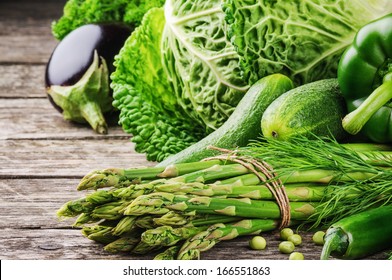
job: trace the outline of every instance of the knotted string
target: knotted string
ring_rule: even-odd
[[[275,198],[279,207],[281,215],[281,220],[280,229],[289,226],[291,218],[289,200],[284,186],[281,180],[277,176],[273,169],[267,162],[255,160],[255,159],[243,156],[238,156],[235,151],[230,150],[212,146],[208,146],[209,149],[218,151],[224,154],[203,159],[206,160],[214,160],[218,159],[221,160],[234,162],[240,164],[256,175],[265,185],[271,192]]]

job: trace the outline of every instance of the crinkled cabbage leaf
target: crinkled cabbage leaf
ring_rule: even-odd
[[[142,153],[146,153],[147,159],[153,161],[161,161],[167,157],[184,149],[202,138],[205,134],[201,126],[195,125],[194,121],[188,118],[177,101],[162,65],[161,39],[165,23],[163,8],[153,8],[147,12],[141,24],[127,40],[114,61],[116,69],[111,76],[114,101],[112,105],[120,110],[120,115],[119,119],[124,131],[133,135],[131,139],[135,144],[135,151]]]
[[[176,98],[189,117],[210,131],[220,127],[232,112],[248,88],[247,82],[242,81],[239,64],[239,58],[233,47],[226,37],[225,30],[226,26],[220,0],[198,0],[194,1],[188,0],[167,0],[165,4],[165,15],[166,23],[163,36],[162,51],[164,58],[164,66],[169,80],[173,86]]]
[[[135,150],[146,154],[148,160],[161,161],[167,157],[180,151],[193,144],[224,123],[248,89],[248,85],[241,79],[238,56],[225,35],[225,21],[220,1],[167,1],[164,8],[152,8],[145,15],[141,24],[128,39],[115,59],[115,72],[111,75],[114,101],[113,105],[120,110],[120,122],[124,130],[134,136],[130,139],[136,144]]]
[[[343,51],[352,41],[359,28],[367,23],[392,11],[392,0],[296,0],[292,1],[280,0],[223,0],[223,10],[225,11],[228,28],[227,34],[239,55],[244,78],[251,84],[268,74],[277,73],[283,73],[293,79],[297,85],[325,78],[336,77],[338,62]]]

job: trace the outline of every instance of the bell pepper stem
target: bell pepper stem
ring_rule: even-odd
[[[383,106],[392,99],[392,81],[387,81],[389,82],[385,82],[371,93],[368,97],[358,108],[347,115],[343,118],[342,123],[344,129],[349,133],[353,135],[357,134],[372,116]]]
[[[321,254],[320,259],[323,260],[328,260],[330,255],[333,254],[340,256],[343,256],[347,250],[349,243],[347,234],[339,227],[335,227],[328,229],[324,238],[324,245]]]

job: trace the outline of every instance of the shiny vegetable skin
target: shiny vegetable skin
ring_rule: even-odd
[[[374,142],[384,143],[388,143],[392,142],[392,105],[391,101],[392,95],[392,13],[362,27],[358,32],[351,46],[348,47],[341,58],[338,69],[338,79],[341,90],[345,98],[350,113],[343,120],[343,126],[348,133],[355,134],[360,132]]]
[[[330,255],[342,259],[359,259],[368,256],[384,249],[391,248],[392,246],[392,206],[381,206],[381,207],[370,209],[345,218],[335,223],[328,229],[324,238],[325,243],[321,255],[321,259],[327,260]]]
[[[217,154],[217,152],[207,148],[210,146],[214,146],[222,148],[231,148],[242,147],[261,136],[260,120],[266,108],[277,98],[294,87],[293,82],[286,76],[282,74],[272,74],[261,79],[251,86],[228,119],[222,126],[201,140],[178,153],[171,156],[158,164],[157,166],[166,166],[177,163],[190,162],[198,161]]]
[[[113,61],[115,56],[119,51],[134,28],[117,24],[88,24],[74,30],[65,37],[56,47],[52,53],[46,67],[45,78],[46,91],[49,99],[56,109],[63,113],[64,119],[82,123],[88,122],[93,129],[98,133],[107,133],[107,125],[103,114],[113,110],[111,93],[109,85],[109,74],[114,71]]]

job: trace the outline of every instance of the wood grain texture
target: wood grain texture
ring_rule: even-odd
[[[107,119],[109,126],[109,133],[106,135],[100,135],[96,133],[86,124],[80,124],[64,120],[61,114],[50,104],[49,100],[46,98],[6,98],[1,100],[0,107],[0,139],[43,139],[86,138],[98,138],[121,137],[125,139],[129,139],[131,135],[124,133],[118,124],[116,118]]]
[[[4,236],[5,242],[0,243],[0,259],[34,259],[40,256],[40,259],[82,259],[86,260],[97,259],[153,259],[157,252],[144,255],[126,254],[110,254],[104,251],[102,245],[87,239],[81,235],[79,229],[0,229],[0,237]],[[266,236],[268,244],[268,250],[258,251],[249,249],[248,244],[250,237],[242,237],[216,244],[212,249],[201,254],[201,259],[209,260],[254,259],[263,259],[284,260],[288,260],[288,255],[278,252],[278,245],[279,241],[276,234],[270,234]],[[317,259],[321,251],[321,247],[310,244],[305,247],[301,247],[301,251],[305,255],[306,259]]]
[[[51,23],[62,15],[62,8],[65,1],[0,1],[0,64],[44,64],[48,61],[49,57],[57,42],[51,34]]]
[[[139,166],[153,165],[153,162],[147,162],[143,154],[139,154],[134,152],[132,143],[124,139],[101,138],[88,140],[80,139],[50,140],[12,140],[0,141],[0,149],[2,152],[0,159],[0,177],[44,177],[80,177],[85,175],[92,170],[112,167],[123,168],[127,168]]]
[[[7,98],[11,99],[24,98],[46,98],[45,85],[44,81],[45,71],[45,65],[0,65],[0,72],[2,77],[0,80],[0,98]],[[11,107],[12,105],[5,104],[1,107]]]
[[[54,48],[57,44],[52,37],[48,36],[36,35],[6,35],[4,36],[0,36],[1,43],[0,46],[0,63],[5,64],[45,64],[48,60]]]

